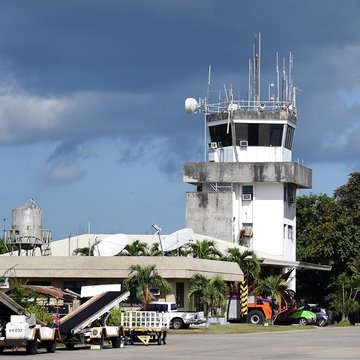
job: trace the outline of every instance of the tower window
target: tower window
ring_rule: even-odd
[[[220,124],[222,125],[210,126],[209,129],[211,141],[212,142],[221,143],[222,148],[223,147],[230,146],[232,145],[231,130],[231,124],[230,126],[228,134],[227,131],[227,124]]]
[[[289,225],[288,226],[288,239],[293,240],[293,226]]]
[[[177,306],[181,308],[184,307],[185,294],[185,290],[184,283],[182,282],[177,282],[176,285],[176,302]]]
[[[286,148],[290,150],[292,149],[293,140],[295,129],[289,125],[288,124],[286,132],[285,147]]]
[[[253,186],[251,185],[243,185],[242,190],[242,194],[249,194],[253,195]]]

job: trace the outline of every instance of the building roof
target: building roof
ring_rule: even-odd
[[[57,299],[72,300],[73,300],[79,297],[79,296],[74,294],[67,291],[63,291],[62,289],[51,286],[30,285],[23,285],[23,287],[33,290],[43,295],[52,297]]]
[[[243,274],[237,263],[221,261],[197,259],[185,257],[138,257],[118,256],[113,257],[59,256],[27,257],[8,256],[2,258],[0,264],[0,273],[5,272],[8,268],[13,268],[12,272],[12,276],[23,278],[40,279],[54,278],[67,279],[82,279],[86,278],[99,279],[103,278],[120,280],[129,276],[129,266],[137,264],[142,266],[155,265],[158,272],[161,276],[167,279],[182,279],[191,278],[195,273],[200,273],[209,277],[220,274],[225,281],[241,281],[243,278]]]

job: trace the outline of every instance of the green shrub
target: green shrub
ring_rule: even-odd
[[[36,318],[42,321],[47,324],[51,324],[53,323],[53,319],[52,315],[47,312],[46,309],[41,306],[36,304],[33,304],[28,306],[27,305],[26,309],[28,312],[33,313],[35,314]]]
[[[107,323],[107,325],[116,326],[120,326],[121,316],[121,311],[119,307],[117,307],[112,310],[108,320]]]
[[[352,326],[352,324],[348,321],[350,320],[341,320],[340,322],[335,325],[335,326],[339,327],[343,327]]]

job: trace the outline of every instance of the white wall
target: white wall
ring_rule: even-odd
[[[253,214],[253,246],[254,250],[259,250],[274,255],[284,256],[283,237],[284,208],[283,191],[283,184],[275,183],[256,183],[254,187]]]
[[[237,146],[238,161],[241,162],[290,162],[292,157],[291,151],[285,148],[279,147],[273,147],[265,146],[267,147],[255,146],[241,147]],[[214,150],[210,149],[208,157],[209,161],[222,162],[236,162],[234,151],[234,149],[231,145],[230,147],[220,148]]]

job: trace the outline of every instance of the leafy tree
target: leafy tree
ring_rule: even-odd
[[[0,239],[0,254],[3,254],[8,252],[8,251],[4,243],[4,240],[2,239]]]
[[[195,274],[190,280],[190,286],[188,292],[188,297],[195,295],[199,296],[200,300],[204,307],[204,311],[206,318],[206,326],[208,326],[208,321],[209,313],[216,313],[217,309],[223,306],[226,300],[228,290],[227,285],[220,275],[216,275],[211,278],[210,279],[201,274]]]
[[[283,279],[281,275],[272,275],[265,278],[257,280],[256,288],[256,292],[266,297],[269,297],[271,301],[272,313],[272,325],[276,319],[276,315],[274,310],[275,308],[275,303],[281,303],[281,296],[284,291],[288,288],[288,283]]]
[[[143,302],[144,309],[147,310],[151,301],[153,297],[150,289],[157,289],[164,293],[170,293],[172,289],[169,283],[160,276],[157,271],[155,265],[150,265],[144,267],[140,265],[133,265],[129,267],[130,272],[130,276],[124,281],[124,289],[130,291],[132,294],[132,298]]]
[[[337,280],[337,291],[330,295],[330,303],[334,310],[340,313],[343,321],[349,321],[349,315],[355,312],[359,309],[359,304],[357,300],[357,296],[360,290],[360,274],[354,275],[350,277],[345,273],[341,273]]]
[[[149,254],[149,250],[148,245],[144,242],[139,241],[141,240],[136,240],[130,244],[127,244],[125,247],[117,256],[148,256]]]
[[[89,247],[76,248],[73,252],[72,255],[77,256],[94,256],[94,252],[95,244]]]
[[[190,254],[195,258],[203,259],[218,260],[222,257],[222,253],[216,248],[214,241],[210,240],[197,240],[196,242],[191,244],[190,250],[187,252]]]
[[[246,250],[242,254],[238,248],[229,248],[226,252],[226,260],[238,263],[240,268],[244,274],[244,278],[240,285],[240,289],[236,293],[240,295],[241,301],[241,311],[244,316],[248,313],[247,301],[248,293],[248,281],[252,282],[257,279],[260,272],[260,264],[256,256],[255,252],[251,250]]]
[[[298,295],[312,302],[322,303],[331,294],[337,292],[339,274],[348,273],[355,259],[360,258],[360,172],[350,173],[347,183],[335,189],[333,198],[323,194],[299,197],[297,204],[297,258],[302,261],[323,264],[332,266],[332,272],[305,270],[297,271]],[[309,281],[309,271],[311,271],[311,281]]]
[[[29,289],[23,286],[21,282],[19,281],[18,283],[10,285],[10,292],[11,298],[21,306],[25,308],[26,309],[31,306],[36,305],[36,300],[38,296],[37,292],[31,289]]]
[[[47,312],[45,307],[38,304],[31,304],[25,307],[28,312],[35,314],[35,317],[40,320],[49,325],[53,323],[53,316]]]
[[[242,254],[238,248],[230,248],[226,250],[226,255],[225,259],[229,261],[238,263],[240,268],[244,274],[248,277],[248,281],[252,282],[257,279],[260,272],[260,263],[256,256],[256,253],[252,250],[245,250]]]
[[[115,307],[111,312],[109,318],[107,322],[107,325],[115,326],[119,326],[121,323],[121,311],[120,307]]]
[[[153,243],[150,249],[149,254],[151,256],[161,256],[162,254],[161,249],[160,251],[159,244],[157,243]]]

